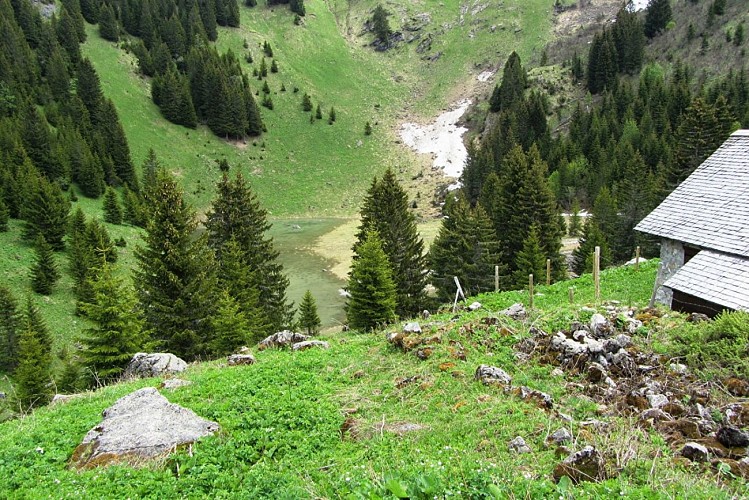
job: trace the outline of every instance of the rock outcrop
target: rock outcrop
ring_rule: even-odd
[[[136,353],[126,368],[124,374],[124,378],[143,377],[148,377],[164,375],[169,375],[182,372],[187,368],[187,363],[183,360],[171,353]]]
[[[71,466],[79,469],[83,469],[119,463],[137,465],[175,450],[179,446],[192,443],[205,436],[211,435],[219,429],[218,423],[203,419],[190,410],[170,402],[153,387],[141,389],[121,398],[103,412],[103,420],[86,434],[82,442],[75,450],[71,458]]]

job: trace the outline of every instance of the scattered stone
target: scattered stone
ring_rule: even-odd
[[[546,409],[551,409],[553,406],[553,398],[549,395],[543,392],[523,386],[513,388],[513,392],[522,399],[535,401],[539,407]]]
[[[417,357],[421,360],[426,360],[430,358],[433,353],[434,349],[433,347],[429,346],[424,346],[426,347],[419,348],[415,353]]]
[[[385,425],[382,429],[388,432],[394,433],[398,435],[403,435],[407,433],[428,429],[428,427],[420,424],[414,423],[397,423]]]
[[[560,428],[553,433],[547,438],[547,442],[552,443],[557,445],[561,445],[570,441],[572,441],[573,437],[569,430],[565,428]]]
[[[526,311],[522,303],[515,303],[506,309],[497,313],[501,315],[507,316],[515,320],[524,320],[526,317]]]
[[[651,409],[652,408],[661,408],[666,405],[669,401],[668,397],[662,394],[650,394],[646,396]]]
[[[687,458],[693,462],[706,462],[709,457],[709,453],[706,447],[698,443],[694,442],[687,442],[684,446],[681,451],[681,455]]]
[[[749,446],[749,434],[735,426],[727,425],[719,428],[716,434],[717,441],[723,445],[729,448],[745,447]]]
[[[601,454],[593,446],[587,446],[581,450],[570,455],[555,467],[553,474],[554,481],[558,482],[562,477],[567,476],[575,484],[584,481],[599,481],[605,478],[605,463]]]
[[[565,375],[564,371],[559,368],[554,368],[551,373],[551,376],[554,377],[564,377]]]
[[[659,408],[650,408],[640,413],[639,418],[642,421],[652,420],[657,422],[660,421],[667,421],[672,420],[672,417],[663,410]]]
[[[685,375],[688,373],[688,369],[686,365],[678,363],[673,363],[669,365],[669,369],[672,373],[680,375]]]
[[[364,377],[365,376],[365,372],[362,370],[357,370],[352,376],[352,378],[356,379],[360,379]]]
[[[397,389],[401,389],[412,383],[419,381],[421,377],[417,375],[413,376],[400,378],[395,381],[395,386]]]
[[[609,377],[604,367],[599,364],[594,362],[589,365],[587,371],[587,375],[588,379],[593,383],[597,383]]]
[[[632,343],[631,338],[629,335],[623,334],[618,334],[614,339],[616,343],[621,349],[625,349],[631,345]]]
[[[688,323],[689,322],[698,323],[703,322],[707,322],[711,321],[710,317],[704,314],[694,312],[696,313],[691,313],[687,318]]]
[[[702,435],[699,428],[699,424],[692,420],[683,418],[678,420],[662,422],[661,429],[670,434],[677,432],[687,439],[700,439]]]
[[[745,380],[733,377],[729,378],[725,381],[726,390],[733,395],[739,397],[745,397],[749,396],[749,383]]]
[[[305,341],[299,342],[292,344],[292,350],[297,351],[301,351],[312,348],[317,347],[324,349],[329,349],[329,343],[325,341],[315,340],[307,340]]]
[[[590,330],[593,335],[600,336],[606,333],[610,330],[611,326],[610,322],[604,316],[599,313],[595,313],[591,318],[589,326]]]
[[[203,419],[190,410],[169,402],[154,387],[141,389],[121,398],[103,412],[103,420],[86,434],[82,442],[75,450],[71,458],[71,463],[75,468],[84,469],[122,462],[137,465],[148,459],[157,457],[171,452],[178,446],[192,443],[202,437],[211,435],[219,429],[218,423]]]
[[[283,330],[285,331],[277,332],[267,337],[258,343],[258,349],[263,350],[271,348],[276,348],[289,346],[296,343],[310,340],[309,336],[299,333],[292,332],[288,330]]]
[[[124,374],[124,378],[143,377],[149,377],[179,373],[183,371],[187,368],[187,363],[173,354],[169,353],[136,353],[126,368]]]
[[[512,379],[510,375],[500,368],[481,364],[477,369],[475,373],[475,379],[480,381],[486,385],[493,385],[510,386]]]
[[[80,396],[81,395],[75,394],[70,395],[62,394],[55,394],[50,403],[50,405],[55,405],[64,404]]]
[[[469,310],[474,311],[475,311],[481,308],[482,306],[483,305],[479,302],[475,301],[468,306]]]
[[[681,417],[687,414],[687,409],[681,403],[673,401],[668,403],[664,405],[661,409],[670,415],[674,417]]]
[[[2,399],[6,399],[7,397],[6,393],[2,392],[0,392],[0,400]]]
[[[163,381],[158,387],[162,389],[173,390],[182,387],[192,385],[192,381],[176,378],[171,378]]]
[[[508,444],[510,450],[518,454],[531,453],[531,448],[527,445],[525,441],[520,435],[511,440]]]
[[[403,328],[403,332],[407,334],[418,333],[422,333],[421,325],[417,322],[410,322],[405,324]]]
[[[256,358],[251,354],[232,354],[227,357],[227,365],[231,366],[250,365],[256,363]]]

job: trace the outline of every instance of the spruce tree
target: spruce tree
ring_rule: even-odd
[[[650,0],[647,7],[644,28],[645,35],[649,38],[653,38],[666,27],[672,17],[672,12],[670,4],[670,0]]]
[[[18,350],[19,338],[22,326],[22,317],[18,307],[17,301],[10,289],[4,285],[0,285],[0,371],[12,372],[18,364]]]
[[[117,193],[110,187],[106,188],[103,205],[104,216],[104,220],[109,223],[118,225],[122,224],[123,216],[123,212],[118,200]]]
[[[508,58],[503,69],[502,82],[495,88],[490,101],[490,111],[495,112],[511,109],[522,100],[527,84],[527,76],[522,64],[519,56],[514,50]]]
[[[374,179],[366,196],[361,211],[361,223],[358,230],[354,251],[362,244],[370,231],[376,232],[390,263],[391,276],[397,285],[396,313],[402,317],[407,317],[422,311],[424,304],[427,266],[423,242],[417,232],[415,217],[410,211],[406,193],[397,180],[393,171],[388,169],[381,180]]]
[[[277,63],[275,59],[273,59],[271,65],[270,69],[271,73],[278,73],[279,69]]]
[[[210,352],[215,356],[221,356],[233,353],[239,348],[248,344],[250,337],[250,324],[243,311],[233,296],[225,290],[219,298],[216,310],[211,319],[211,324],[213,332],[213,339],[210,346]]]
[[[537,226],[533,225],[531,228],[521,250],[516,257],[516,269],[513,274],[513,279],[514,285],[518,288],[524,288],[529,282],[529,275],[533,274],[535,283],[545,282],[546,270],[546,258],[540,243]]]
[[[18,344],[18,364],[14,373],[16,401],[24,412],[32,408],[42,406],[50,400],[51,392],[51,338],[47,327],[36,305],[27,297],[26,313],[21,327]]]
[[[316,302],[310,290],[307,290],[305,293],[299,306],[299,325],[306,330],[308,335],[318,334],[321,323],[317,310]]]
[[[328,123],[332,125],[336,120],[336,113],[334,107],[331,107],[329,112]]]
[[[268,325],[268,331],[278,331],[291,322],[291,305],[287,303],[286,292],[289,282],[283,271],[283,267],[278,261],[278,252],[274,247],[272,238],[265,236],[271,226],[267,221],[267,211],[262,209],[250,185],[238,171],[236,177],[231,180],[226,172],[217,186],[217,194],[207,215],[206,226],[209,244],[214,250],[220,265],[224,258],[224,247],[233,238],[240,249],[247,266],[253,274],[254,286],[259,292],[259,301],[264,310]]]
[[[455,291],[454,277],[458,277],[465,294],[471,295],[494,290],[495,266],[500,265],[500,286],[504,289],[509,285],[506,274],[506,268],[501,262],[501,253],[498,240],[492,222],[480,204],[473,209],[462,194],[454,198],[448,198],[445,208],[444,217],[437,236],[430,248],[429,259],[431,270],[430,281],[437,290],[438,296],[442,302],[450,301]]]
[[[142,346],[141,330],[143,325],[136,311],[137,301],[131,288],[125,285],[124,280],[114,274],[113,269],[105,262],[101,267],[92,272],[89,280],[92,293],[91,301],[81,304],[82,310],[94,326],[85,330],[81,340],[83,347],[80,352],[82,365],[88,378],[97,385],[110,382],[119,377],[132,357]]]
[[[0,232],[8,232],[8,224],[10,212],[1,196],[0,199]]]
[[[579,275],[586,273],[592,272],[594,250],[596,246],[600,247],[601,254],[600,261],[601,270],[611,264],[613,260],[609,244],[607,239],[599,227],[596,220],[592,219],[587,222],[580,240],[580,245],[573,251],[572,266],[575,273]]]
[[[304,4],[304,0],[290,0],[290,10],[299,16],[304,17],[306,13]]]
[[[322,119],[322,113],[320,104],[318,104],[315,111],[315,118],[319,120],[320,119]]]
[[[157,347],[173,353],[178,356],[192,359],[202,353],[210,340],[210,319],[215,309],[216,283],[215,266],[212,254],[206,244],[206,238],[192,236],[197,227],[196,213],[185,202],[182,191],[172,177],[161,169],[157,174],[153,194],[151,217],[144,236],[145,246],[136,249],[135,254],[138,264],[134,274],[135,286],[145,327],[150,339]]]
[[[31,269],[32,289],[37,293],[44,295],[50,295],[56,283],[60,277],[60,273],[54,258],[53,250],[41,234],[39,235],[35,243],[35,262]]]
[[[119,41],[119,29],[113,8],[109,3],[103,3],[100,9],[99,18],[99,30],[100,36],[106,40],[114,42]]]
[[[372,29],[377,39],[387,43],[390,35],[392,31],[391,30],[388,19],[389,14],[380,3],[375,8],[371,19],[372,25]]]
[[[348,289],[349,296],[346,306],[347,322],[352,329],[367,331],[391,322],[395,320],[396,290],[387,256],[383,250],[381,240],[375,231],[369,231],[364,234],[362,241],[355,250],[355,256],[349,276]]]
[[[310,112],[312,109],[312,104],[310,96],[306,93],[303,95],[302,102],[302,110],[306,112]]]

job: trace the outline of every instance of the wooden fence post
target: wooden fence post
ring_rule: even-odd
[[[600,247],[596,245],[594,254],[593,271],[594,286],[595,294],[595,301],[597,304],[600,300]]]
[[[529,274],[529,309],[533,309],[534,295],[534,278],[533,274]]]
[[[458,278],[457,276],[454,276],[454,281],[456,285],[457,288],[453,307],[453,313],[455,313],[459,296],[462,296],[463,300],[466,298],[463,291]]]
[[[638,246],[636,248],[635,265],[634,267],[635,271],[639,271],[639,264],[641,248],[642,247]]]
[[[495,292],[498,292],[499,290],[499,267],[498,265],[494,267],[495,275]]]
[[[546,262],[546,284],[548,287],[551,283],[551,259],[547,259]]]
[[[574,289],[573,287],[569,287],[568,290],[568,296],[570,304],[574,304]]]

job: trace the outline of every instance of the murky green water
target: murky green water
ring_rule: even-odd
[[[298,305],[307,288],[311,291],[317,302],[318,313],[321,319],[323,328],[340,325],[345,321],[345,314],[343,310],[344,299],[338,291],[345,286],[345,282],[328,271],[332,263],[312,252],[310,248],[318,237],[331,231],[344,222],[340,219],[276,219],[269,221],[274,225],[268,234],[274,238],[275,246],[280,253],[280,260],[291,283],[286,295]]]

